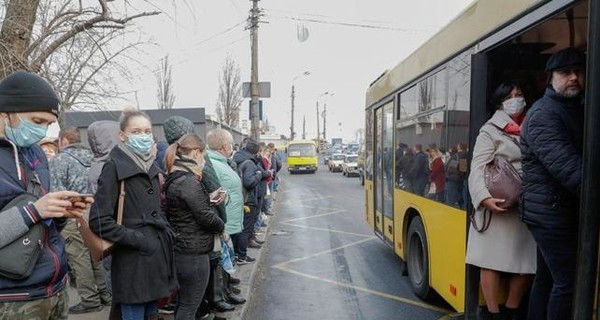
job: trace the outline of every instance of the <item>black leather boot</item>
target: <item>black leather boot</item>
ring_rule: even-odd
[[[222,275],[223,273],[223,284],[225,291],[225,300],[229,303],[235,305],[237,305],[244,304],[247,300],[239,296],[232,292],[231,288],[230,281],[231,276],[225,271],[223,269]]]
[[[218,259],[212,259],[210,262],[211,269],[207,291],[207,297],[209,304],[210,308],[220,312],[232,311],[236,308],[225,301],[225,292],[223,284],[223,272]]]

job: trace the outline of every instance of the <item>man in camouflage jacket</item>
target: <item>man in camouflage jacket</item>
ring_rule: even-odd
[[[107,289],[103,276],[102,265],[92,261],[88,249],[84,246],[82,237],[77,228],[77,220],[70,219],[61,233],[65,239],[69,264],[76,277],[76,287],[81,299],[80,304],[71,307],[68,312],[75,314],[99,311],[103,305],[111,305],[111,296]],[[88,175],[93,155],[91,150],[81,145],[80,133],[77,128],[68,128],[61,130],[59,140],[60,153],[50,161],[51,186],[52,190],[71,190],[84,194],[88,194]]]

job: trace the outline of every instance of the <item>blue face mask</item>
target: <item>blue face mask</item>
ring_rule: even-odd
[[[154,142],[153,136],[150,134],[128,134],[128,140],[126,144],[128,148],[129,148],[134,152],[141,155],[145,155],[149,154],[152,146],[153,146]]]
[[[23,119],[17,114],[19,118],[20,122],[18,127],[16,128],[11,127],[9,121],[6,121],[5,128],[5,136],[11,141],[20,147],[28,147],[37,143],[45,137],[48,129],[47,125],[40,125]]]

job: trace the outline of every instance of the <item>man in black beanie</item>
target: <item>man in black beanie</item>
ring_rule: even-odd
[[[552,55],[547,62],[546,70],[549,74],[549,84],[543,97],[536,101],[528,112],[521,130],[521,145],[523,174],[521,207],[522,218],[531,232],[538,246],[537,270],[530,297],[528,319],[570,319],[572,315],[573,289],[575,278],[575,265],[578,239],[579,203],[581,186],[584,112],[583,100],[585,75],[585,55],[576,49],[567,48]]]
[[[7,319],[29,319],[38,318],[67,319],[69,303],[65,289],[67,281],[67,261],[64,241],[59,233],[68,218],[82,217],[87,206],[93,199],[76,200],[79,193],[71,191],[45,193],[50,187],[49,169],[45,154],[37,143],[45,137],[48,126],[56,121],[59,114],[59,101],[51,86],[39,76],[29,72],[19,71],[10,75],[0,82],[0,265],[0,314]],[[35,251],[29,251],[31,243],[42,249]],[[29,260],[25,253],[32,253],[33,259]],[[19,270],[15,273],[13,268],[17,265]]]

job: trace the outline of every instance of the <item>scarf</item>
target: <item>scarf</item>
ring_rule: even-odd
[[[174,167],[173,165],[172,171],[177,170],[185,171],[193,173],[198,179],[201,179],[202,175],[202,168],[198,165],[196,161],[188,158],[184,156],[178,155],[175,160]]]
[[[521,129],[521,125],[525,116],[523,112],[521,114],[514,118],[510,117],[516,123],[508,122],[503,129],[506,133],[514,135],[520,135]]]
[[[141,155],[134,152],[128,148],[125,144],[119,142],[118,146],[122,151],[132,159],[135,164],[145,172],[147,173],[154,162],[155,158],[155,156],[151,153],[147,155]]]

